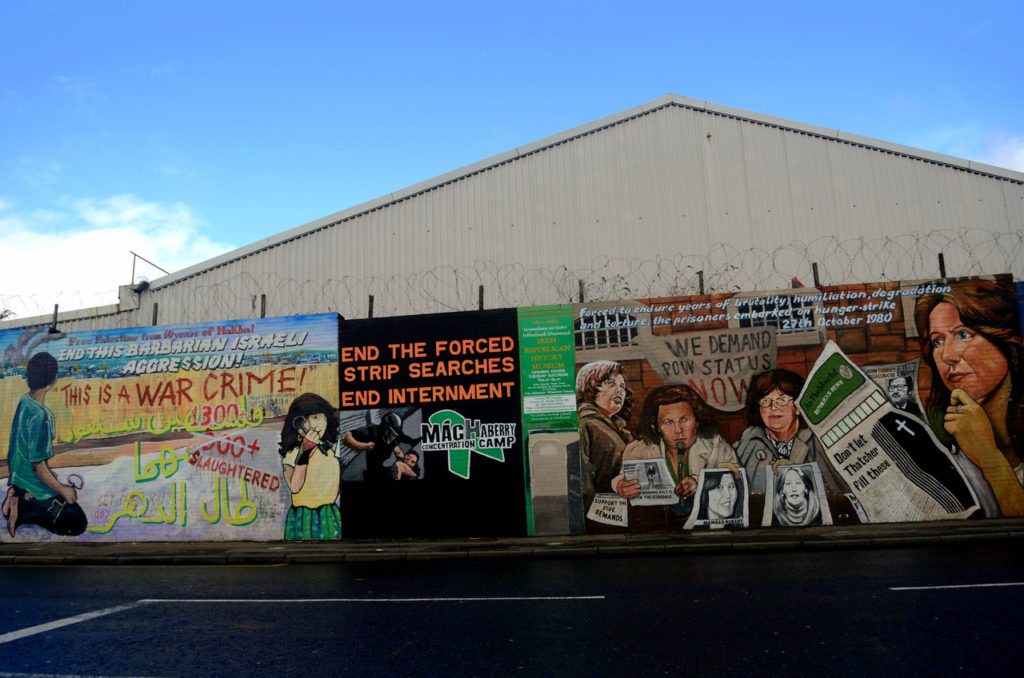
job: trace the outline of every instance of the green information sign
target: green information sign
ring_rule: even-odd
[[[575,399],[573,309],[572,305],[554,305],[518,309],[522,397],[523,401],[522,416],[525,429],[575,430],[578,424]]]

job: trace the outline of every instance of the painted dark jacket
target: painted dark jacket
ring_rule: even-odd
[[[611,481],[621,470],[622,453],[628,443],[633,442],[633,436],[625,427],[627,421],[617,416],[607,417],[592,403],[584,403],[578,408],[581,462],[583,466],[583,491],[585,495],[592,495],[597,492],[605,493],[612,492]]]
[[[765,426],[750,426],[744,431],[736,445],[736,451],[739,462],[745,469],[751,493],[756,494],[765,494],[766,467],[779,458],[775,443],[771,440]],[[828,461],[820,444],[809,428],[802,427],[797,431],[789,459],[795,464],[817,463],[828,494],[841,494],[850,490],[848,486],[840,477]]]
[[[363,443],[374,443],[374,449],[365,452],[366,466],[364,473],[364,480],[370,482],[384,482],[396,479],[391,466],[385,467],[385,463],[394,457],[394,449],[404,444],[410,448],[419,442],[419,439],[413,439],[403,432],[399,433],[394,442],[389,444],[386,438],[383,426],[371,424],[360,428],[354,429],[349,432],[356,441]]]

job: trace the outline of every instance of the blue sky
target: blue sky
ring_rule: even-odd
[[[976,160],[1024,171],[1024,52],[1019,48],[1024,4],[1016,1],[703,3],[555,0],[514,2],[332,2],[41,0],[0,4],[0,302],[20,317],[115,302],[117,286],[131,281],[133,251],[172,271],[523,144],[672,93]],[[140,262],[136,273],[155,279],[162,273]]]

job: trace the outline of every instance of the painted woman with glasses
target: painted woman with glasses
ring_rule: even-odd
[[[790,370],[776,369],[760,373],[752,379],[747,396],[746,407],[748,427],[736,444],[736,451],[739,462],[746,470],[750,491],[755,494],[765,493],[766,469],[770,464],[776,473],[783,465],[816,462],[820,469],[828,494],[840,494],[849,488],[828,462],[817,439],[803,421],[797,409],[795,401],[803,386],[804,379]]]

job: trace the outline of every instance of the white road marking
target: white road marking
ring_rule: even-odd
[[[274,603],[411,603],[434,602],[476,602],[543,601],[590,600],[602,600],[606,597],[602,595],[593,596],[532,596],[510,597],[444,597],[422,598],[326,598],[312,599],[308,598],[296,599],[145,599],[138,602],[144,603],[257,603],[261,604]]]
[[[57,674],[27,673],[20,673],[0,672],[0,678],[115,678],[113,677],[106,677],[97,675]]]
[[[17,640],[97,618],[151,604],[185,603],[190,604],[226,604],[323,603],[419,603],[442,602],[492,602],[547,601],[603,600],[605,595],[593,596],[530,596],[508,597],[446,597],[424,598],[313,598],[291,599],[143,599],[127,604],[94,611],[34,626],[0,635],[0,645]]]
[[[11,642],[19,639],[90,620],[96,618],[113,614],[138,607],[146,603],[143,601],[138,601],[128,604],[107,608],[70,617],[34,626],[0,635],[0,644]]]
[[[889,587],[891,591],[937,590],[960,589],[981,588],[1004,587],[1024,586],[1024,582],[1008,582],[1004,583],[988,583],[974,584],[952,585],[920,586],[898,587]]]

